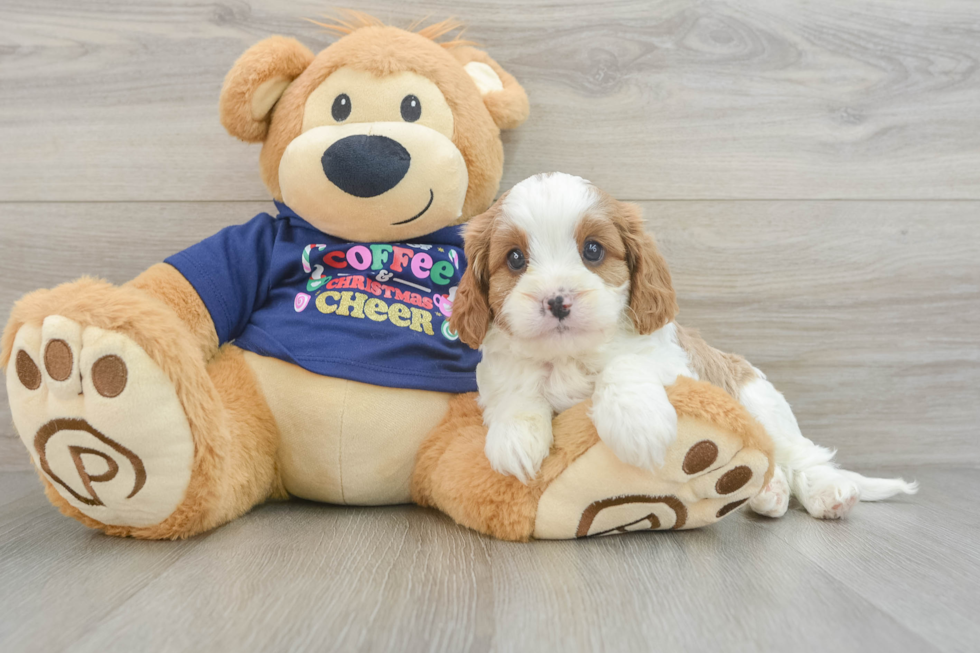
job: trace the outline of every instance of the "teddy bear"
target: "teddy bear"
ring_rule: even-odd
[[[475,367],[481,354],[462,343],[448,321],[465,260],[460,226],[492,205],[504,167],[500,130],[517,128],[529,114],[528,98],[519,83],[485,52],[450,34],[458,25],[449,21],[418,29],[399,29],[359,15],[326,26],[341,37],[317,54],[290,37],[272,36],[247,49],[229,71],[220,96],[220,120],[233,137],[261,144],[260,173],[276,209],[229,228],[151,267],[120,287],[89,277],[26,295],[13,308],[0,349],[14,422],[52,502],[66,515],[110,535],[155,539],[185,538],[223,525],[266,501],[296,497],[335,504],[376,505],[412,502],[437,508],[467,527],[506,540],[578,538],[637,530],[694,528],[716,522],[756,494],[772,477],[772,446],[762,428],[723,389],[684,378],[668,390],[678,416],[678,438],[659,471],[634,468],[618,460],[598,438],[584,403],[554,417],[554,444],[537,477],[526,484],[492,470],[483,452],[485,431],[476,397]]]

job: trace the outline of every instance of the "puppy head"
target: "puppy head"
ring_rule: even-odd
[[[672,320],[678,311],[668,269],[651,235],[645,232],[639,207],[618,201],[581,178],[559,173],[531,177],[515,186],[487,211],[469,222],[465,234],[468,267],[457,290],[450,326],[474,349],[482,343],[491,322],[519,339],[539,343],[543,354],[581,351],[593,348],[623,326],[644,334],[651,333]]]

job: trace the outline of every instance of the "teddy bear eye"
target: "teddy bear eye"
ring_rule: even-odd
[[[351,100],[347,94],[340,94],[335,99],[332,106],[332,116],[335,121],[342,122],[348,118],[351,112]]]
[[[587,262],[595,264],[600,262],[604,255],[604,249],[601,244],[593,240],[589,240],[584,243],[582,252],[582,256]]]
[[[526,259],[524,254],[519,248],[515,248],[510,250],[507,256],[507,263],[509,268],[513,271],[521,271],[526,265]]]
[[[415,122],[420,118],[422,109],[419,99],[414,95],[409,94],[403,98],[400,109],[402,118],[407,122]]]

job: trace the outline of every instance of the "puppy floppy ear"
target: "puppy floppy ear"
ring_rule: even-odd
[[[450,327],[459,334],[461,340],[472,348],[477,349],[482,344],[492,319],[489,297],[489,279],[490,271],[489,254],[494,221],[499,210],[500,199],[488,211],[471,219],[467,224],[464,234],[465,243],[464,248],[467,264],[467,268],[457,288],[450,319]]]
[[[630,312],[636,331],[641,334],[650,334],[672,321],[679,312],[668,266],[658,250],[653,236],[646,231],[642,217],[642,210],[636,205],[616,201],[613,217],[624,243],[626,251],[626,261],[630,271]]]
[[[519,83],[485,52],[468,46],[460,46],[449,51],[460,62],[481,93],[485,105],[499,129],[515,129],[527,119],[529,112],[529,102],[525,91]]]
[[[314,59],[314,53],[294,39],[280,36],[272,36],[261,41],[250,48],[237,60],[227,75],[221,93],[219,107],[221,122],[231,135],[248,142],[259,142],[265,139],[269,126],[272,109],[290,83],[304,71]]]

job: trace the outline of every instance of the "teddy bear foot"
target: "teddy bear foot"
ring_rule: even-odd
[[[436,507],[463,525],[501,539],[519,541],[534,539],[571,539],[646,530],[690,529],[711,524],[736,510],[766,486],[773,477],[772,444],[762,427],[736,402],[722,390],[706,383],[683,378],[668,389],[668,397],[678,414],[678,438],[668,450],[664,465],[654,472],[625,464],[600,440],[588,415],[588,403],[579,404],[554,419],[554,444],[537,477],[526,485],[513,477],[495,473],[484,455],[485,428],[475,394],[455,397],[443,423],[430,435],[420,450],[413,480],[413,498],[419,505]]]
[[[568,539],[618,534],[641,530],[672,530],[696,528],[713,523],[740,507],[759,492],[765,482],[770,463],[765,451],[745,446],[741,437],[706,420],[683,415],[678,422],[678,440],[670,450],[662,469],[652,472],[628,465],[619,460],[605,444],[599,441],[581,455],[549,485],[540,498],[532,536],[537,539]]]
[[[172,514],[182,500],[191,477],[194,448],[190,427],[171,380],[143,349],[125,335],[82,324],[59,315],[48,315],[40,325],[26,323],[16,333],[7,370],[7,387],[15,425],[37,468],[63,501],[89,519],[108,526],[144,527],[158,524]]]

